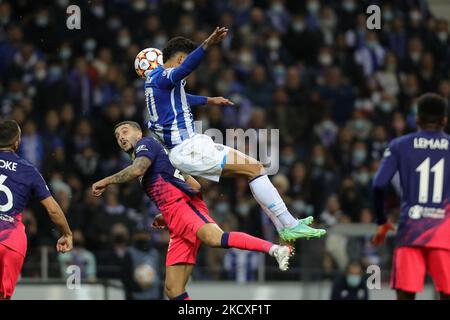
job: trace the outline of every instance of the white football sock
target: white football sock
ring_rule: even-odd
[[[273,257],[274,257],[275,250],[276,251],[279,247],[279,245],[275,245],[276,244],[272,245],[272,246],[269,251],[269,255]]]
[[[274,225],[278,233],[279,232],[285,227],[283,225],[275,215],[274,213],[273,213],[262,204],[258,199],[251,188],[250,188],[253,195],[253,196],[262,209],[272,222]]]
[[[254,196],[257,201],[263,208],[266,213],[273,222],[272,215],[281,223],[283,227],[287,228],[291,228],[296,226],[298,222],[290,213],[287,208],[284,202],[278,192],[269,179],[267,175],[262,175],[251,180],[249,184],[252,192]]]

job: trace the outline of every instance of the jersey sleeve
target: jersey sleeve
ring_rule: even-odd
[[[388,147],[385,151],[380,167],[377,172],[375,176],[373,186],[376,187],[386,187],[390,182],[392,178],[398,169],[398,153],[397,146],[395,142],[391,142]]]
[[[397,171],[398,171],[398,152],[396,143],[393,140],[389,145],[384,154],[380,167],[377,172],[374,178],[373,183],[373,200],[374,208],[376,219],[376,223],[380,225],[386,223],[387,219],[384,209],[385,195],[385,189],[388,185]]]
[[[191,106],[196,106],[203,105],[207,104],[207,97],[205,96],[200,96],[188,94],[186,94],[188,104]]]
[[[181,65],[175,68],[170,68],[166,69],[156,77],[154,81],[160,88],[167,89],[173,87],[176,83],[180,81],[186,77],[196,69],[201,62],[205,54],[205,49],[201,45],[188,55]]]
[[[32,191],[34,196],[37,200],[41,201],[51,196],[51,193],[44,179],[41,174],[40,174],[36,168],[33,168],[32,171],[31,175],[32,183],[31,182],[32,187]]]
[[[149,159],[153,162],[158,152],[159,152],[159,148],[161,148],[156,141],[152,138],[142,138],[136,145],[135,152],[135,156],[136,158],[141,157],[146,157]]]

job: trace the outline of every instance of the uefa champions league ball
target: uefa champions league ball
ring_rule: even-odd
[[[135,59],[134,65],[136,73],[142,78],[146,78],[150,72],[158,66],[163,64],[163,58],[162,53],[159,49],[153,48],[146,48],[139,52]]]

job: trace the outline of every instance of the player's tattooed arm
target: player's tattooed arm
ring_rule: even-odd
[[[124,169],[117,173],[107,178],[110,185],[111,184],[118,184],[127,182],[132,180],[138,177],[143,176],[151,164],[151,160],[146,157],[139,157],[134,160],[133,164]]]
[[[108,185],[113,184],[125,183],[141,176],[143,176],[151,164],[151,160],[146,157],[139,157],[134,160],[133,164],[113,175],[105,178],[97,182],[92,185],[92,191],[93,195],[98,197],[104,192]]]

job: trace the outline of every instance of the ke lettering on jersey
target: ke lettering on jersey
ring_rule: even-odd
[[[12,171],[17,171],[17,163],[15,162],[5,160],[1,159],[0,160],[0,169],[4,169]]]

